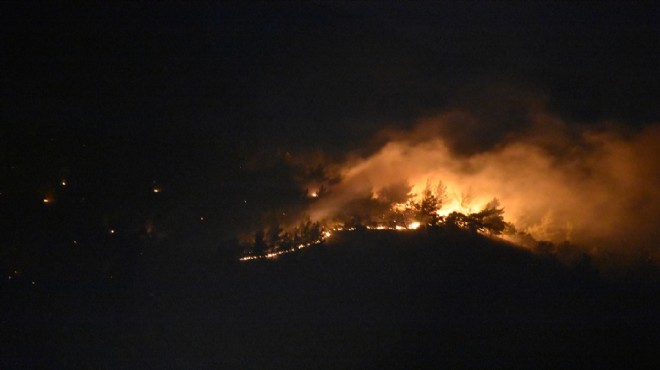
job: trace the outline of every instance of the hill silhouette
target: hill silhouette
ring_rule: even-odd
[[[567,267],[555,261],[476,234],[435,230],[400,232],[389,230],[336,231],[325,243],[272,259],[240,263],[180,249],[147,250],[143,258],[135,262],[133,274],[121,283],[94,282],[54,283],[27,294],[15,291],[3,317],[5,369],[19,366],[77,368],[260,368],[368,369],[393,368],[559,368],[652,367],[660,331],[660,298],[658,286],[639,273],[633,277],[610,279],[588,264]]]

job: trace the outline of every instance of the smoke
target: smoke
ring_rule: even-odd
[[[368,155],[353,156],[336,166],[339,180],[326,185],[328,191],[310,206],[309,213],[314,220],[331,219],[357,199],[378,196],[394,189],[405,189],[404,182],[412,186],[412,193],[420,194],[428,182],[442,182],[446,187],[446,196],[441,212],[446,214],[452,211],[477,211],[493,198],[498,198],[505,209],[505,219],[514,224],[517,230],[531,234],[534,239],[558,242],[568,241],[590,254],[605,256],[642,257],[660,261],[658,217],[660,213],[660,125],[654,124],[633,131],[611,122],[594,129],[565,120],[544,110],[541,104],[522,104],[511,117],[519,122],[500,129],[498,122],[507,121],[505,116],[492,121],[478,111],[474,113],[463,107],[420,120],[409,130],[385,130],[377,136],[380,146]]]

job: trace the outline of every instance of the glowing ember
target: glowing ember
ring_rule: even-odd
[[[296,248],[291,248],[274,252],[267,253],[262,255],[250,255],[239,258],[239,261],[246,261],[262,259],[273,259],[281,255],[288,254],[297,251],[297,250],[309,247],[313,245],[317,245],[323,242],[325,238],[329,237],[331,235],[330,232],[326,231],[321,236],[319,239],[312,242],[304,243],[299,244]]]
[[[47,197],[45,198],[43,198],[43,202],[44,204],[48,204],[52,203],[52,199]]]
[[[153,188],[153,192],[156,193],[160,193],[161,191],[161,189],[159,188]]]
[[[409,229],[418,229],[420,226],[421,225],[420,222],[415,221],[415,222],[410,223],[408,226]]]

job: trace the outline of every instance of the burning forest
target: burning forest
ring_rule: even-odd
[[[322,241],[326,233],[341,229],[377,229],[408,230],[420,228],[455,229],[502,238],[522,247],[539,252],[556,254],[562,259],[570,261],[581,255],[610,262],[660,261],[660,253],[657,248],[658,232],[655,222],[660,208],[658,189],[660,126],[652,125],[635,132],[619,129],[615,123],[603,126],[609,129],[575,129],[576,125],[548,112],[537,104],[527,104],[524,108],[524,124],[503,133],[492,123],[484,122],[483,117],[466,109],[455,109],[418,121],[411,129],[387,129],[380,132],[366,150],[353,152],[338,159],[330,159],[322,154],[294,156],[287,151],[281,160],[295,172],[301,195],[293,202],[297,204],[287,217],[270,217],[266,228],[244,238],[245,258],[271,257]],[[489,128],[495,138],[487,139]]]

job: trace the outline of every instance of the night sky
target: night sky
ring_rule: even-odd
[[[0,7],[0,266],[3,279],[26,279],[26,283],[115,276],[135,269],[135,261],[156,241],[174,250],[185,247],[215,254],[225,241],[249,234],[264,221],[264,213],[300,212],[306,203],[306,182],[321,179],[333,184],[322,166],[346,160],[348,154],[367,156],[377,151],[392,132],[412,132],[420,120],[453,110],[470,111],[479,124],[448,129],[453,151],[460,157],[493,150],[533,125],[526,115],[536,103],[565,123],[568,131],[608,130],[630,136],[660,122],[660,7],[652,2],[403,2],[205,3],[174,1],[113,3],[107,2],[63,6],[46,2],[4,2]],[[88,248],[83,252],[71,251],[72,245]]]
[[[37,200],[62,190],[58,184],[63,179],[70,181],[67,191],[97,199],[101,208],[107,203],[122,203],[119,210],[98,211],[101,218],[138,205],[148,213],[151,206],[143,204],[154,184],[161,186],[178,212],[185,208],[195,216],[206,211],[221,215],[225,223],[246,206],[242,202],[270,182],[269,195],[288,188],[287,177],[271,167],[278,181],[265,180],[245,170],[245,165],[290,154],[304,156],[319,149],[334,159],[354,150],[370,151],[374,135],[384,128],[411,128],[416,120],[459,106],[476,113],[482,121],[466,133],[470,139],[456,148],[468,154],[493,147],[505,136],[530,124],[516,117],[525,101],[543,100],[549,110],[564,117],[574,126],[599,127],[614,122],[636,130],[659,119],[658,7],[647,2],[551,3],[463,2],[399,4],[395,3],[207,4],[172,2],[164,4],[99,4],[71,7],[48,4],[2,4],[2,139],[0,191],[5,198],[21,197],[20,201]]]

